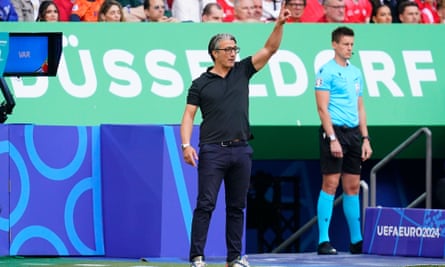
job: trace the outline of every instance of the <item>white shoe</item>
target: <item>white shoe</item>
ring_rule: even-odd
[[[247,260],[247,255],[244,256],[239,258],[227,264],[227,267],[250,267],[250,266]]]
[[[190,265],[190,267],[206,267],[207,265],[201,256],[197,256],[199,257],[195,257],[192,261]]]

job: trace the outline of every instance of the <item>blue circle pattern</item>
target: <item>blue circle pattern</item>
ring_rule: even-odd
[[[19,199],[15,208],[10,213],[9,220],[4,218],[0,218],[0,230],[9,232],[9,228],[15,225],[15,224],[20,218],[24,213],[28,204],[29,199],[30,195],[29,176],[25,163],[22,157],[19,152],[13,144],[8,141],[0,141],[0,153],[5,153],[9,152],[9,156],[16,165],[17,169],[19,173],[21,184],[21,190]]]
[[[31,237],[38,237],[46,240],[50,242],[55,248],[59,255],[68,255],[68,251],[63,242],[54,232],[47,228],[42,226],[34,225],[35,226],[30,226],[23,229],[19,232],[12,242],[10,247],[10,251],[11,255],[17,255],[21,246]]]
[[[67,199],[65,210],[65,215],[64,217],[67,234],[72,244],[77,250],[77,251],[81,252],[86,255],[93,255],[94,251],[86,246],[81,240],[77,234],[75,230],[74,218],[74,214],[75,204],[81,195],[88,190],[92,189],[92,177],[86,178],[80,181],[74,186]]]
[[[77,127],[78,137],[78,147],[74,158],[65,168],[56,169],[49,166],[41,160],[36,150],[33,139],[33,125],[25,125],[25,145],[31,161],[35,168],[45,177],[52,180],[63,180],[68,179],[78,171],[84,160],[87,149],[87,132],[86,127]],[[17,206],[10,216],[10,222],[0,217],[0,226],[1,230],[9,231],[9,227],[15,224],[23,214],[29,200],[29,177],[26,166],[19,152],[13,145],[8,142],[0,142],[0,153],[7,152],[8,144],[11,158],[15,161],[19,170],[22,184],[22,191],[20,195],[20,199]],[[51,243],[60,255],[68,255],[68,250],[58,235],[49,229],[45,227],[37,225],[33,225],[21,230],[11,243],[10,251],[11,255],[18,254],[20,247],[28,240],[35,237],[43,238]],[[92,254],[92,250],[83,244],[74,229],[74,220],[73,218],[75,203],[81,194],[85,191],[92,188],[90,183],[91,179],[84,179],[77,184],[71,191],[66,203],[65,218],[68,236],[74,247],[80,252],[84,252]]]
[[[57,169],[51,167],[42,161],[36,150],[33,139],[33,133],[34,125],[25,125],[25,142],[28,153],[31,161],[35,167],[41,174],[49,179],[56,180],[62,180],[70,178],[72,175],[78,171],[84,160],[86,154],[87,148],[87,132],[86,127],[77,126],[78,136],[78,146],[76,154],[72,162],[63,168]]]

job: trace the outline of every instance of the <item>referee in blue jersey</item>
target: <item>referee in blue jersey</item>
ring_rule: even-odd
[[[343,208],[350,232],[350,253],[355,254],[362,253],[362,236],[361,232],[359,194],[360,184],[361,162],[370,158],[372,151],[367,127],[365,110],[362,96],[363,92],[363,78],[360,70],[349,62],[353,53],[354,33],[352,29],[343,26],[335,29],[332,33],[332,46],[335,53],[334,57],[319,69],[316,75],[315,93],[318,113],[322,124],[319,134],[320,148],[320,162],[323,179],[317,206],[319,236],[317,254],[337,254],[337,250],[330,244],[329,229],[333,208],[335,194],[341,177],[343,192]]]

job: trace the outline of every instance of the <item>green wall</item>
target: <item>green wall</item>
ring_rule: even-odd
[[[241,48],[240,57],[251,55],[261,48],[272,28],[273,24],[206,24],[190,23],[174,24],[128,23],[2,23],[1,32],[36,32],[59,31],[64,33],[64,50],[57,77],[43,78],[6,78],[15,95],[17,104],[7,122],[59,125],[94,125],[106,123],[127,124],[180,124],[188,87],[193,79],[212,64],[206,50],[208,41],[212,35],[221,32],[228,32],[235,35]],[[365,85],[364,98],[376,157],[382,157],[421,126],[431,127],[433,133],[434,157],[445,157],[443,147],[445,116],[445,51],[438,39],[445,33],[445,25],[373,25],[355,24],[350,26],[355,30],[355,54],[351,62],[363,70]],[[330,33],[338,24],[287,24],[281,48],[264,69],[253,78],[250,90],[251,100],[250,115],[255,139],[252,143],[256,151],[255,157],[261,159],[288,159],[292,158],[311,159],[318,157],[317,128],[320,120],[316,111],[313,87],[315,70],[332,56],[330,44]],[[423,157],[424,141],[420,142],[400,157]]]

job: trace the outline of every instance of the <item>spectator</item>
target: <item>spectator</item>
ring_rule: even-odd
[[[380,4],[375,5],[373,9],[372,18],[372,22],[377,24],[378,23],[392,23],[392,18],[391,11],[390,7],[386,4],[382,4],[378,3]]]
[[[287,18],[287,22],[293,23],[298,22],[302,22],[302,20],[301,19],[304,12],[304,10],[306,6],[306,0],[285,0],[285,7],[290,11],[290,15],[288,19]]]
[[[0,21],[18,21],[18,16],[15,10],[13,4],[9,1],[11,0],[0,0]]]
[[[45,0],[39,1],[41,0],[30,0],[31,4],[32,2],[33,10],[33,21],[37,21],[36,20],[38,16],[38,10],[41,2]]]
[[[172,16],[176,18],[181,21],[200,22],[201,20],[202,14],[201,12],[205,6],[209,3],[215,3],[215,0],[192,0],[194,1],[186,0],[174,0],[172,4]]]
[[[267,20],[268,21],[275,21],[280,11],[281,3],[281,2],[285,0],[263,0],[263,19]]]
[[[38,14],[36,21],[47,22],[56,22],[60,21],[58,8],[54,2],[50,0],[48,0],[40,3]]]
[[[417,3],[407,0],[400,3],[398,9],[399,14],[399,18],[401,23],[416,24],[420,23],[420,11],[418,6]]]
[[[125,21],[125,18],[123,14],[123,9],[120,3],[115,0],[106,0],[101,6],[99,10],[99,12],[98,21],[105,22],[121,22]]]
[[[324,0],[323,4],[324,12],[324,16],[319,19],[318,22],[325,23],[341,23],[345,21],[345,5],[344,0]]]
[[[172,4],[172,16],[173,16],[177,18],[181,21],[185,21],[198,22],[200,21],[200,4],[198,0],[188,1],[190,0],[175,0]]]
[[[263,19],[263,0],[253,0],[254,4],[254,9],[253,16],[254,20],[259,21],[266,21],[264,17]]]
[[[345,21],[349,23],[369,23],[370,21],[371,16],[372,12],[372,5],[370,1],[371,0],[345,0]]]
[[[59,20],[62,21],[69,21],[71,13],[73,6],[73,2],[70,0],[53,0],[57,7],[59,12]]]
[[[98,18],[99,10],[104,1],[105,0],[74,0],[74,2],[69,20],[72,21],[94,22],[98,22]]]
[[[11,1],[18,16],[18,21],[35,21],[35,11],[33,2],[30,0],[11,0]]]
[[[145,15],[143,5],[143,0],[116,0],[121,4],[123,11],[122,9],[125,19],[126,22],[140,22],[145,20]]]
[[[234,0],[217,0],[217,2],[222,8],[224,13],[224,17],[223,21],[226,22],[232,22],[234,19]]]
[[[445,7],[443,3],[439,3],[438,6],[438,13],[441,19],[441,23],[445,23]]]
[[[437,4],[436,0],[428,0],[420,1],[422,0],[417,0],[418,6],[420,7],[421,19],[421,23],[428,24],[436,24],[441,22],[441,21],[437,8]]]
[[[304,9],[304,12],[301,18],[301,22],[318,22],[320,19],[324,14],[324,9],[321,3],[323,1],[313,0],[306,0],[306,5]]]
[[[253,0],[235,0],[234,3],[234,18],[233,22],[253,22],[255,21],[253,16],[254,12],[254,4]]]
[[[146,17],[146,21],[149,22],[179,22],[179,20],[173,17],[167,17],[165,14],[165,6],[163,0],[145,0],[144,3],[144,10]]]
[[[223,22],[224,13],[223,12],[222,7],[217,3],[208,3],[204,8],[202,14],[202,22]]]

